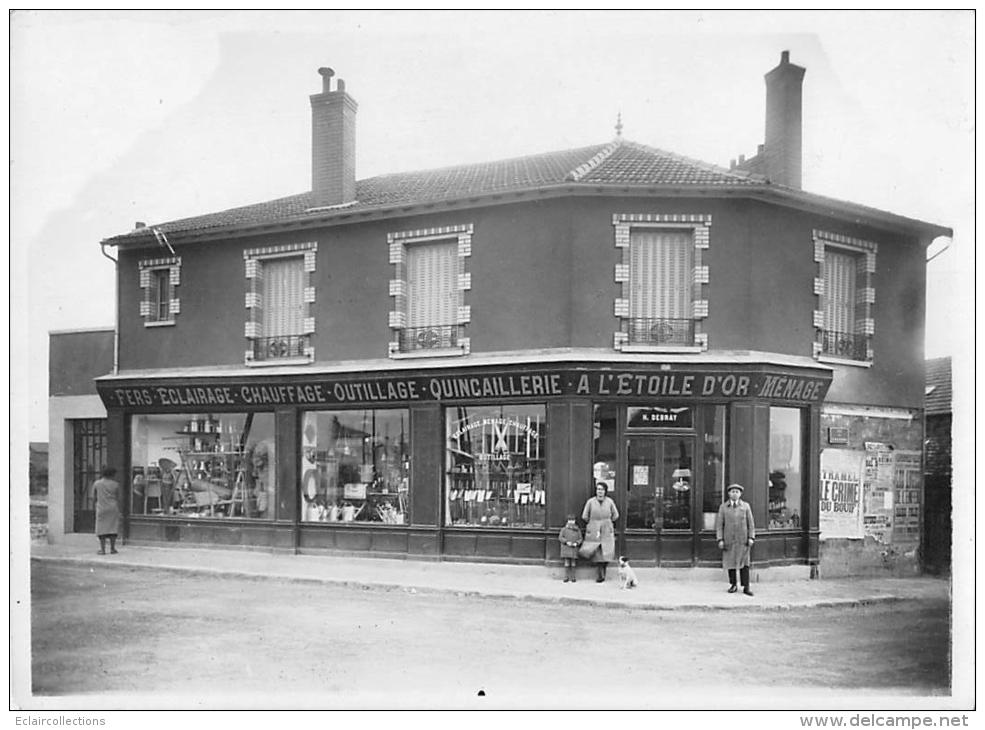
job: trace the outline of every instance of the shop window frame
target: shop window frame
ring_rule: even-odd
[[[708,347],[708,334],[702,331],[703,321],[710,315],[706,288],[709,283],[709,268],[704,262],[703,252],[710,248],[711,214],[696,214],[616,213],[612,219],[615,246],[620,252],[620,260],[614,267],[614,281],[621,286],[619,295],[614,301],[614,313],[621,323],[613,338],[613,349],[623,352],[689,353],[706,351]],[[631,307],[631,290],[630,271],[632,231],[641,229],[676,230],[688,230],[692,238],[693,252],[691,264],[691,280],[692,292],[689,317],[681,324],[672,326],[665,323],[657,323],[658,332],[643,343],[636,340],[630,315]],[[673,331],[676,326],[687,326],[690,343],[680,344],[664,340],[664,328],[668,328],[669,340],[674,340]]]
[[[439,520],[443,530],[479,531],[490,534],[499,534],[506,531],[523,531],[540,533],[549,529],[551,498],[551,482],[548,470],[548,459],[547,455],[549,442],[548,425],[548,408],[546,402],[504,402],[500,404],[446,404],[441,410],[441,419],[443,438],[442,456],[441,505]],[[508,409],[512,407],[540,407],[543,418],[539,423],[540,432],[538,436],[543,451],[538,459],[542,464],[541,468],[543,500],[540,504],[544,521],[539,525],[522,524],[524,525],[490,523],[455,523],[451,515],[450,491],[463,491],[466,485],[452,489],[453,478],[457,472],[453,472],[449,463],[448,432],[449,415],[460,409],[477,408],[491,408]],[[531,497],[530,504],[537,504]],[[531,483],[531,495],[535,492]],[[463,501],[466,495],[458,495]]]
[[[765,510],[765,523],[761,528],[757,524],[757,531],[773,533],[786,532],[803,533],[808,523],[809,510],[817,506],[809,504],[810,496],[811,469],[809,440],[810,416],[809,409],[790,405],[769,404],[769,425],[767,433],[767,471],[768,475]],[[800,468],[799,500],[795,506],[799,524],[771,526],[772,514],[780,508],[774,506],[774,495],[771,491],[778,488],[773,479],[772,441],[773,437],[772,416],[773,410],[783,410],[796,411],[799,416],[799,449],[796,454]],[[790,509],[785,499],[784,506]]]
[[[300,413],[301,425],[300,483],[298,493],[301,512],[300,524],[305,527],[313,525],[325,525],[340,526],[344,529],[368,527],[375,529],[405,529],[413,523],[413,471],[411,467],[412,457],[411,412],[409,407],[396,406],[383,408],[324,408],[306,409]],[[406,417],[406,431],[401,442],[405,450],[401,454],[405,461],[400,467],[406,470],[406,489],[382,493],[388,497],[392,494],[400,505],[400,492],[404,492],[405,508],[397,513],[405,515],[402,522],[385,522],[381,513],[381,521],[345,519],[341,509],[334,517],[329,517],[327,503],[325,512],[319,515],[326,519],[308,519],[308,507],[316,502],[306,494],[309,487],[314,487],[317,498],[318,486],[317,439],[319,435],[316,424],[314,428],[316,440],[312,440],[309,432],[310,418],[317,419],[317,415],[347,413],[360,413],[397,412]],[[375,429],[371,436],[372,460],[370,464],[376,473],[376,434]],[[343,501],[354,499],[345,497],[345,485],[336,485],[335,489],[342,488]],[[381,493],[370,493],[367,489],[367,495],[381,496]],[[360,500],[367,504],[371,501],[364,497]],[[362,465],[366,464],[364,455]],[[317,480],[312,484],[312,477]]]

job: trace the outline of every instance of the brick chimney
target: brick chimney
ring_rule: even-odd
[[[766,88],[766,111],[764,149],[766,177],[772,182],[800,190],[802,183],[802,86],[805,68],[789,63],[789,51],[782,51],[780,64],[765,75]]]
[[[311,95],[312,119],[312,188],[316,206],[329,206],[350,203],[355,200],[355,119],[358,106],[355,100],[346,93],[344,80],[338,79],[335,91],[331,90],[332,68],[318,68],[318,72],[322,77],[322,93]]]

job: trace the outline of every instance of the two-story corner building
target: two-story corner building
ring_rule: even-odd
[[[921,468],[925,247],[946,228],[800,190],[800,105],[802,71],[785,56],[767,76],[767,136],[757,156],[723,169],[618,137],[602,144],[514,159],[356,180],[354,167],[356,103],[330,69],[321,69],[323,90],[312,96],[312,191],[272,201],[137,229],[102,241],[118,251],[118,371],[97,381],[108,415],[109,458],[126,472],[128,539],[441,558],[542,562],[556,559],[558,529],[603,481],[619,508],[619,551],[646,565],[701,566],[719,562],[712,524],[727,483],[742,483],[760,529],[756,564],[822,566],[830,549],[834,571],[887,563],[881,544],[918,544],[920,520],[894,511],[894,499],[909,500],[920,484],[898,481],[898,469]]]

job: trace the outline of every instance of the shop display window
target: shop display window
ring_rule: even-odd
[[[545,460],[546,430],[545,407],[541,405],[506,405],[498,406],[449,408],[445,410],[446,449],[445,525],[496,528],[543,528],[546,523],[546,464]]]
[[[726,407],[722,405],[706,405],[701,407],[703,414],[702,436],[703,444],[703,519],[702,529],[714,531],[718,508],[726,501],[725,486],[725,437]]]
[[[770,416],[768,511],[768,529],[782,529],[801,528],[802,485],[803,479],[803,411],[795,408],[770,407]]]
[[[131,421],[131,515],[179,515],[183,517],[228,517],[262,519],[274,519],[276,484],[276,464],[273,413],[134,415]]]
[[[365,523],[404,525],[410,523],[410,453],[409,412],[405,409],[306,412],[303,416],[301,468],[302,522]]]

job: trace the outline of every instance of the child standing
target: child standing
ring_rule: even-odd
[[[560,553],[565,565],[565,575],[564,582],[576,582],[575,567],[578,554],[577,550],[582,541],[582,533],[576,523],[574,514],[568,514],[566,524],[559,533]]]

